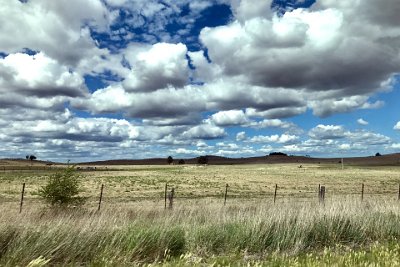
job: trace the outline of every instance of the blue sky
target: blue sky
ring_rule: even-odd
[[[164,0],[109,0],[9,1],[3,0],[0,9],[0,158],[17,158],[33,153],[40,159],[60,161],[81,161],[160,157],[186,158],[209,154],[231,157],[259,156],[278,151],[290,154],[323,157],[364,156],[400,152],[399,82],[400,62],[400,8],[396,0],[333,1],[329,0],[254,1],[250,0]]]

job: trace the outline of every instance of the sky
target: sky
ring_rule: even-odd
[[[0,158],[22,158],[31,154],[42,160],[78,162],[111,159],[134,159],[160,157],[188,158],[203,155],[234,157],[262,156],[277,151],[293,155],[309,155],[315,157],[337,157],[366,156],[400,152],[400,16],[399,0],[290,0],[163,0],[0,0]]]

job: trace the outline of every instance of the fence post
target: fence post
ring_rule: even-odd
[[[362,183],[361,192],[361,201],[363,201],[364,197],[364,183]]]
[[[165,184],[164,199],[164,209],[168,208],[167,207],[167,191],[168,185],[166,182]]]
[[[326,190],[325,186],[320,186],[319,198],[319,202],[325,204],[324,199],[325,201],[325,194]]]
[[[25,187],[25,183],[23,183],[22,188],[21,194],[20,207],[19,213],[23,212],[22,211],[23,204],[24,198]]]
[[[98,212],[99,211],[101,207],[102,199],[103,194],[104,184],[101,185],[101,190],[99,198],[98,208]]]
[[[320,199],[321,187],[320,183],[318,186],[318,199]]]
[[[174,196],[175,192],[174,188],[172,188],[168,196],[169,202],[169,208],[172,209],[173,207]]]
[[[274,196],[274,203],[275,205],[277,194],[277,190],[278,186],[276,183],[275,187]]]
[[[226,185],[224,199],[224,205],[226,205],[227,197],[228,189],[229,185],[227,183]]]
[[[398,194],[398,200],[400,200],[400,185],[399,183]]]

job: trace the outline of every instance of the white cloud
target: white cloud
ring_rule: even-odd
[[[219,147],[221,147],[227,149],[234,150],[238,150],[240,148],[237,144],[233,143],[218,142],[217,144],[216,142],[216,146]]]
[[[227,157],[232,157],[232,156],[236,157],[240,155],[254,155],[255,152],[257,152],[253,149],[249,147],[245,147],[247,148],[242,148],[238,150],[229,150],[221,149],[215,152],[215,155]]]
[[[396,149],[400,149],[400,143],[395,143],[391,144],[390,148]]]
[[[90,111],[97,114],[102,113],[123,111],[126,116],[141,118],[155,118],[159,121],[161,117],[165,119],[172,118],[184,118],[191,113],[204,111],[206,103],[205,98],[200,88],[191,86],[187,86],[181,89],[168,88],[147,93],[130,93],[125,91],[121,86],[117,85],[98,90],[92,94],[90,98],[86,99],[76,99],[72,101],[72,105],[77,108]]]
[[[395,130],[400,130],[400,121],[398,122],[397,122],[395,126],[392,128]]]
[[[290,107],[283,107],[273,108],[263,111],[259,111],[253,108],[247,108],[246,110],[246,114],[250,117],[261,117],[271,119],[281,118],[290,117],[301,114],[306,112],[307,107],[306,106],[296,107],[292,107],[288,106]]]
[[[343,144],[340,144],[339,147],[340,150],[350,150],[351,149],[351,145],[349,144],[345,144],[347,143]]]
[[[182,148],[178,148],[174,150],[172,150],[170,151],[176,154],[191,155],[204,155],[205,153],[205,151],[201,150],[197,150]]]
[[[79,74],[72,72],[65,66],[60,65],[54,60],[41,53],[31,56],[20,52],[15,54],[11,54],[0,60],[0,93],[9,92],[19,93],[25,96],[36,96],[44,98],[54,96],[69,96],[73,97],[85,95],[87,90],[83,79]]]
[[[265,136],[259,135],[248,139],[249,142],[260,143],[279,143],[283,144],[292,143],[299,139],[299,137],[294,135],[283,134],[281,135],[277,135]]]
[[[383,102],[379,101],[372,103],[368,102],[368,96],[348,96],[350,97],[345,97],[338,99],[330,98],[332,99],[323,99],[313,100],[309,102],[309,106],[313,109],[313,114],[322,117],[326,117],[336,113],[345,113],[350,112],[355,109],[374,109],[379,108],[383,106]]]
[[[196,147],[201,148],[212,148],[212,146],[209,146],[206,142],[202,141],[199,140],[198,142],[197,140]]]
[[[202,125],[195,126],[184,132],[183,132],[182,136],[185,138],[190,139],[216,139],[224,137],[226,134],[225,130],[223,128],[210,124],[200,124]]]
[[[400,35],[397,25],[390,23],[390,41],[388,32],[375,27],[382,22],[371,20],[366,22],[357,14],[359,10],[354,7],[325,1],[322,7],[312,10],[298,9],[285,13],[282,17],[272,16],[270,11],[264,11],[269,8],[268,0],[259,3],[243,0],[232,3],[236,20],[227,25],[213,28],[206,28],[201,31],[200,39],[207,48],[212,63],[208,64],[210,69],[220,69],[217,78],[205,73],[205,60],[200,61],[202,77],[209,77],[209,86],[222,80],[235,81],[236,87],[252,88],[257,85],[266,91],[275,91],[266,95],[276,97],[276,93],[283,90],[288,97],[298,94],[297,100],[308,102],[306,105],[298,105],[291,108],[287,105],[272,107],[265,104],[266,99],[251,100],[247,101],[247,107],[254,108],[261,112],[266,112],[279,108],[277,113],[267,115],[276,118],[291,116],[304,112],[306,107],[312,108],[315,115],[325,117],[337,113],[349,112],[355,109],[378,108],[382,106],[383,101],[369,102],[371,94],[385,89],[384,82],[391,78],[399,70],[398,66],[400,62],[398,40],[392,37]],[[245,103],[246,97],[231,93],[225,100],[225,106],[229,98],[237,100],[235,104],[228,107],[234,109]],[[379,8],[374,1],[359,1],[356,6],[362,9]],[[385,0],[385,6],[395,5],[393,0]],[[373,67],[369,62],[374,62]]]
[[[24,136],[28,140],[31,138],[42,138],[56,140],[92,141],[119,142],[125,139],[136,139],[139,135],[139,131],[135,126],[124,120],[101,118],[69,118],[71,119],[51,120],[23,121],[13,122],[15,123],[7,129],[8,135]]]
[[[389,144],[391,142],[391,138],[386,136],[382,134],[361,130],[362,131],[348,132],[347,134],[347,138],[352,142],[365,147],[379,145]]]
[[[124,88],[128,91],[152,91],[165,88],[169,86],[176,87],[183,87],[188,81],[188,65],[186,57],[187,49],[185,45],[181,43],[177,44],[158,43],[153,45],[148,49],[141,51],[134,55],[134,59],[128,57],[127,59],[132,66],[132,73],[127,77],[123,83]],[[135,50],[144,50],[142,48]]]
[[[340,139],[346,137],[347,133],[344,128],[343,126],[337,125],[324,125],[320,124],[310,130],[308,134],[311,138],[320,140],[323,139]]]
[[[258,151],[268,154],[272,152],[273,151],[273,147],[270,145],[264,145],[259,149],[258,150]]]
[[[242,125],[247,123],[248,119],[245,114],[242,110],[231,110],[227,111],[221,111],[212,115],[210,119],[216,125],[221,126],[225,126]]]
[[[357,123],[364,126],[370,124],[368,122],[361,118],[360,117],[357,121]]]
[[[89,36],[87,28],[83,27],[84,23],[92,25],[98,29],[105,31],[108,26],[108,12],[101,0],[88,0],[83,4],[78,0],[41,1],[34,0],[25,2],[17,1],[3,1],[0,10],[0,23],[1,27],[0,36],[0,50],[10,54],[18,52],[26,48],[38,51],[42,51],[51,57],[64,64],[72,65],[76,66],[82,58],[105,54],[108,51],[97,48],[95,41]]]
[[[236,137],[236,141],[243,141],[247,139],[246,134],[243,130],[242,132],[237,133]]]
[[[272,16],[271,6],[272,0],[261,1],[241,0],[235,0],[231,1],[232,8],[235,15],[235,16],[239,21],[244,22],[252,18],[258,17],[262,17],[269,18]]]
[[[278,119],[266,119],[261,121],[249,123],[248,125],[255,128],[280,128],[285,129],[294,128],[297,126],[294,124],[289,122],[285,122]]]

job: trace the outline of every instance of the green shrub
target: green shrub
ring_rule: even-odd
[[[47,202],[52,206],[63,206],[65,207],[73,205],[79,205],[83,204],[85,199],[82,197],[78,196],[80,189],[80,176],[75,170],[73,166],[68,167],[62,171],[59,171],[49,177],[47,184],[41,187],[38,192],[38,195],[42,197]]]

